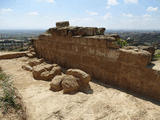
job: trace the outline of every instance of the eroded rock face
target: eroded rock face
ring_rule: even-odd
[[[56,75],[60,75],[61,73],[61,67],[59,67],[59,66],[55,64],[53,65],[43,63],[41,64],[34,67],[33,66],[33,70],[32,73],[34,78],[38,80],[42,80],[49,81],[55,77]]]
[[[89,82],[91,79],[90,75],[81,70],[77,69],[70,69],[68,70],[67,70],[66,74],[69,75],[73,75],[75,77],[79,78],[79,81],[78,81],[81,87],[82,86],[88,86]]]
[[[145,50],[151,53],[152,56],[152,58],[155,52],[155,48],[152,46],[139,46],[140,49]]]
[[[77,92],[78,92],[79,88],[80,87],[78,83],[79,79],[80,78],[77,78],[71,75],[65,75],[67,76],[63,77],[62,83],[63,93],[66,94],[73,94]]]

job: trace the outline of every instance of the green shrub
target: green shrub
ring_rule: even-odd
[[[2,92],[0,92],[0,109],[2,109],[3,113],[7,113],[10,108],[14,108],[16,110],[20,109],[20,104],[17,104],[16,101],[16,95],[15,90],[13,86],[12,82],[9,77],[10,76],[8,76],[4,73],[1,71],[0,72],[0,90],[1,88]]]
[[[154,58],[155,60],[159,60],[160,58],[160,49],[159,49],[155,51]]]
[[[127,46],[128,45],[127,41],[122,39],[118,39],[117,42],[117,44],[121,47]]]

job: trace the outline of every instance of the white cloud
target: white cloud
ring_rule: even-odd
[[[146,11],[151,12],[153,12],[158,11],[158,7],[153,7],[151,6],[147,8]]]
[[[52,0],[45,0],[49,3],[54,3],[56,1]]]
[[[92,16],[97,16],[99,14],[97,12],[91,11],[86,10],[86,13]]]
[[[124,0],[125,3],[138,3],[138,0]]]
[[[112,6],[118,5],[119,4],[117,0],[108,0],[107,3],[107,4],[106,8],[110,8]]]
[[[13,12],[13,9],[9,8],[3,8],[1,9],[0,10],[0,14],[3,14]]]
[[[147,18],[152,16],[148,14],[144,14],[143,17]]]
[[[36,0],[40,2],[41,2],[54,3],[55,3],[55,0]]]
[[[129,18],[133,17],[133,15],[129,13],[126,14],[126,13],[121,14],[126,17],[131,17]]]
[[[111,13],[107,13],[103,16],[104,20],[108,20],[108,19],[112,18],[112,17]]]
[[[35,16],[39,15],[39,13],[35,11],[31,12],[30,12],[27,14],[31,16]]]

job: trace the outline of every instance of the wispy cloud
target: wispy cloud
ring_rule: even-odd
[[[98,12],[97,12],[86,10],[86,13],[92,16],[97,16],[98,14]]]
[[[147,18],[152,16],[148,14],[144,14],[143,17]]]
[[[55,3],[55,0],[36,0],[40,2],[41,2],[54,3]]]
[[[133,15],[129,13],[123,13],[122,15],[126,17],[131,17],[129,18],[133,17]]]
[[[151,12],[153,12],[158,11],[158,7],[153,7],[151,6],[147,8],[146,11]]]
[[[125,3],[138,3],[138,0],[124,0]]]
[[[112,18],[112,17],[111,13],[107,13],[103,16],[104,20],[108,20],[108,19]]]
[[[28,15],[33,16],[38,16],[40,14],[38,12],[34,11],[33,12],[29,12]]]
[[[108,0],[107,3],[107,4],[106,8],[110,8],[112,6],[118,5],[119,4],[117,0]]]
[[[4,14],[8,13],[13,12],[13,9],[9,8],[4,8],[0,9],[0,14]]]

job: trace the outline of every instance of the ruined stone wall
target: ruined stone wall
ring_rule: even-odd
[[[146,51],[135,49],[128,50],[124,49],[120,49],[116,41],[120,38],[116,35],[103,35],[104,31],[101,27],[100,29],[96,28],[92,28],[70,27],[58,27],[56,28],[52,28],[48,30],[45,34],[39,36],[39,38],[33,42],[36,51],[38,56],[46,59],[47,61],[55,63],[67,68],[78,68],[83,70],[89,73],[92,77],[105,83],[120,87],[127,90],[134,91],[138,93],[155,99],[160,101],[160,76],[159,72],[147,67],[151,60],[151,54]]]

